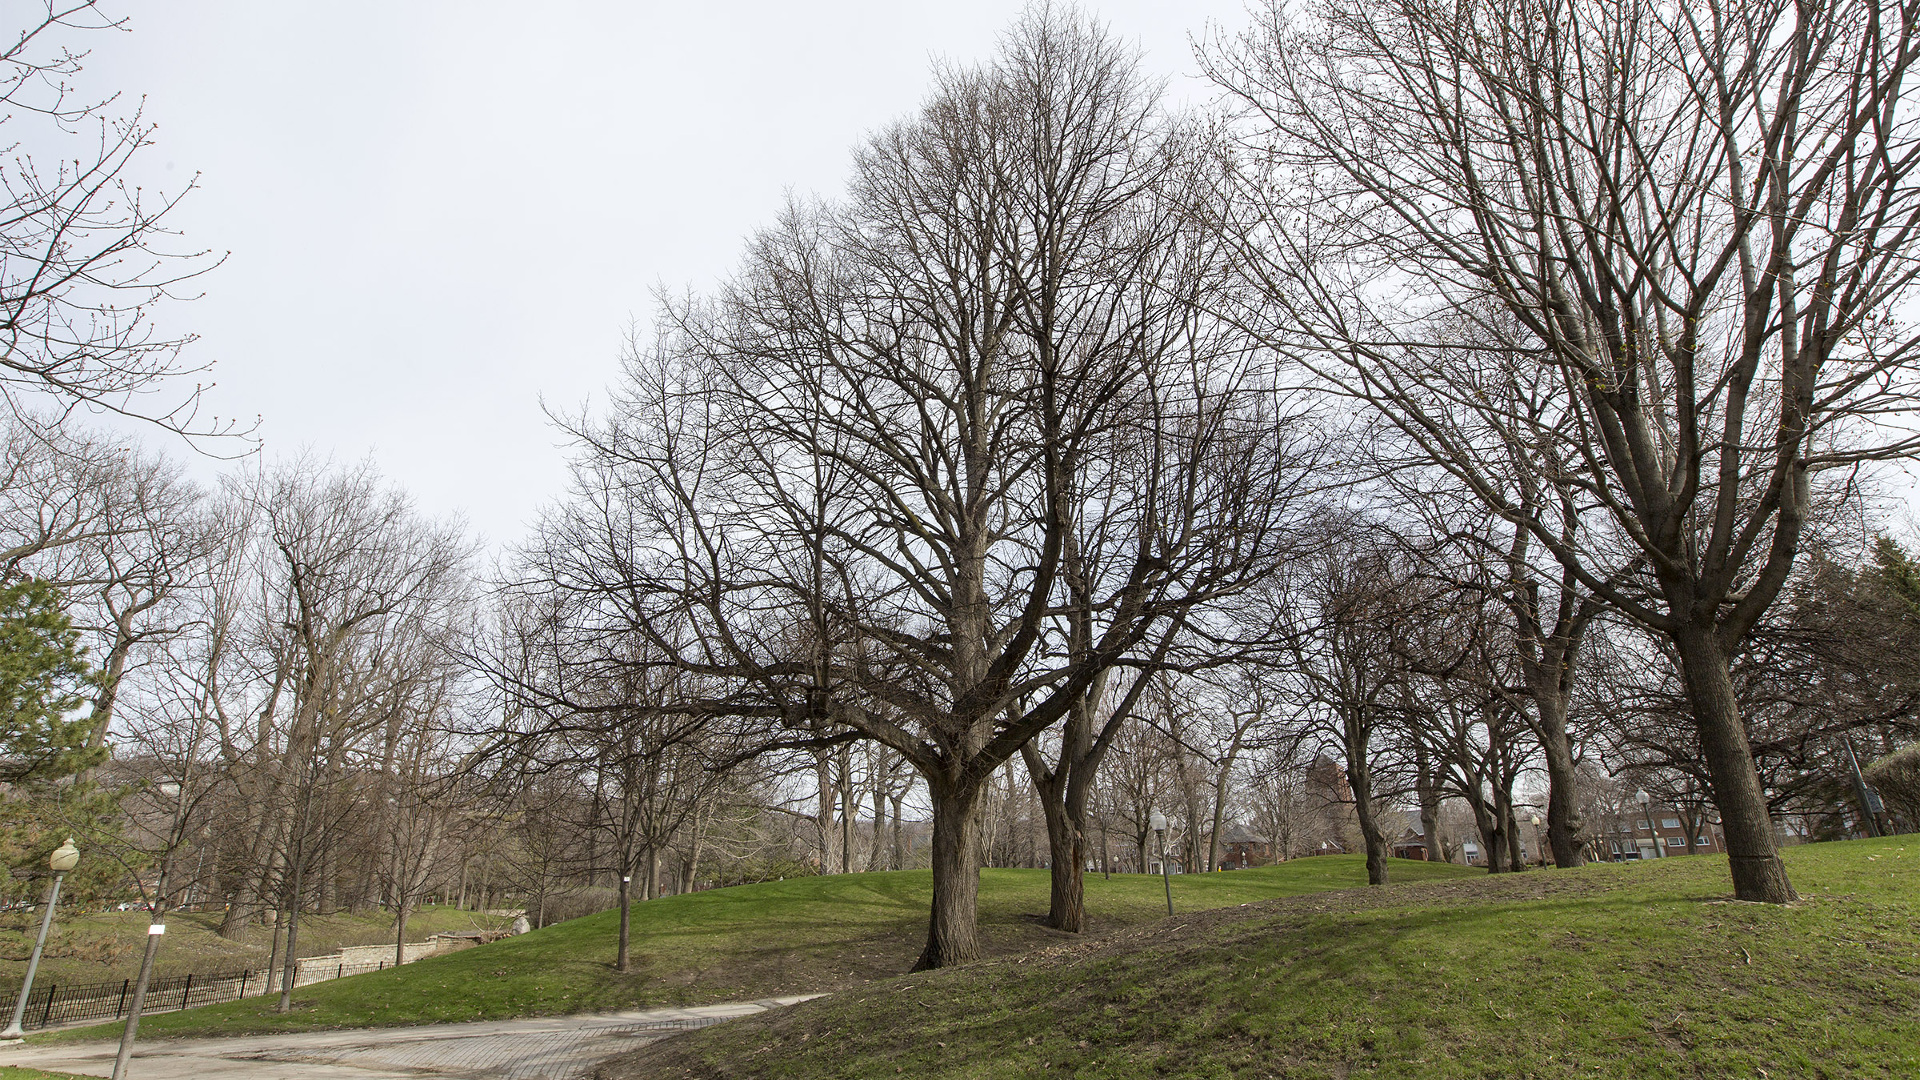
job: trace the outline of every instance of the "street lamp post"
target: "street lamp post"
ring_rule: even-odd
[[[1651,795],[1642,789],[1639,796],[1647,822],[1655,858],[1664,857],[1661,849],[1660,838],[1655,826],[1651,810]]]
[[[1166,835],[1168,823],[1164,815],[1156,809],[1151,816],[1151,824],[1157,839],[1162,867],[1163,883],[1165,890],[1168,915],[1172,916],[1174,912],[1170,886],[1170,870],[1166,849]]]
[[[1535,842],[1534,847],[1534,860],[1543,867],[1547,865],[1544,848],[1541,839],[1540,828],[1542,820],[1538,813],[1534,813],[1529,816],[1533,829]]]
[[[49,859],[49,867],[54,873],[54,879],[36,942],[31,954],[23,985],[19,992],[10,1023],[0,1034],[0,1040],[18,1041],[24,1037],[22,1023],[33,981],[44,947],[65,874],[75,867],[79,854],[72,838],[68,837],[63,844],[52,853]]]

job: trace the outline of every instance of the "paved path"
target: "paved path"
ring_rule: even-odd
[[[195,1040],[156,1040],[138,1045],[129,1069],[130,1080],[417,1080],[434,1077],[470,1080],[579,1080],[600,1060],[673,1033],[804,1000],[812,995],[691,1008],[523,1020]],[[117,1049],[115,1042],[0,1048],[0,1064],[108,1077]]]

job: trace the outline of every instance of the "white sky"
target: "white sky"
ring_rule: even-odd
[[[232,253],[203,283],[205,296],[164,314],[164,329],[199,333],[190,358],[216,361],[210,406],[221,415],[260,416],[268,455],[310,450],[346,462],[369,455],[430,514],[462,513],[489,543],[511,543],[564,484],[563,458],[539,401],[570,409],[611,382],[628,322],[647,320],[654,286],[701,290],[733,266],[746,234],[772,220],[788,193],[836,195],[851,151],[864,134],[914,109],[929,89],[934,59],[983,60],[1023,6],[1016,0],[975,3],[705,3],[431,0],[108,0],[109,11],[130,15],[131,33],[87,35],[89,89],[123,91],[161,125],[138,179],[168,191],[201,174],[176,222],[190,244]],[[1089,7],[1144,50],[1147,71],[1173,78],[1174,99],[1204,101],[1188,41],[1212,20],[1236,29],[1247,20],[1241,0],[1110,2]]]

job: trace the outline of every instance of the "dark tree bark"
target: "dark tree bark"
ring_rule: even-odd
[[[1920,63],[1920,10],[1868,0],[1759,5],[1723,0],[1672,6],[1541,0],[1471,7],[1417,0],[1386,5],[1323,0],[1310,24],[1277,9],[1259,31],[1213,56],[1216,77],[1260,120],[1245,148],[1263,166],[1244,188],[1264,225],[1245,236],[1244,259],[1263,291],[1273,340],[1377,413],[1493,513],[1528,531],[1588,592],[1675,646],[1714,795],[1727,831],[1737,897],[1781,904],[1795,898],[1772,839],[1766,801],[1726,666],[1789,580],[1818,490],[1847,492],[1858,469],[1915,455],[1920,438],[1885,419],[1915,407],[1920,335],[1885,318],[1920,290],[1909,248],[1920,219],[1920,101],[1907,81]],[[1526,506],[1504,482],[1516,447],[1540,457],[1579,492],[1578,529],[1567,530],[1560,506]],[[1541,414],[1516,413],[1486,387],[1539,386]]]
[[[1365,848],[1366,867],[1370,887],[1388,884],[1389,839],[1385,834],[1379,820],[1374,795],[1373,775],[1371,765],[1371,724],[1364,718],[1356,715],[1349,718],[1345,726],[1346,775],[1353,795],[1355,811]]]
[[[1423,839],[1430,862],[1446,862],[1446,852],[1438,834],[1440,806],[1443,798],[1441,787],[1434,773],[1430,755],[1423,741],[1415,740],[1416,773],[1416,795]]]
[[[616,951],[614,966],[615,970],[623,973],[630,970],[631,887],[631,874],[622,872],[619,876],[617,891],[619,912]]]
[[[981,956],[978,932],[977,907],[980,862],[977,847],[977,816],[980,785],[962,778],[956,783],[930,778],[929,785],[934,810],[931,855],[934,885],[926,945],[911,970],[928,970],[970,962]]]
[[[1754,763],[1725,656],[1713,633],[1690,628],[1675,634],[1675,644],[1683,656],[1683,678],[1698,729],[1702,754],[1711,780],[1715,803],[1720,809],[1736,896],[1783,903],[1798,899],[1776,849],[1769,807]]]

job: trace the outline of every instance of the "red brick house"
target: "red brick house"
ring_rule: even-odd
[[[1226,832],[1219,864],[1222,869],[1241,869],[1267,865],[1274,861],[1271,842],[1265,837],[1254,833],[1243,826],[1234,825]]]

